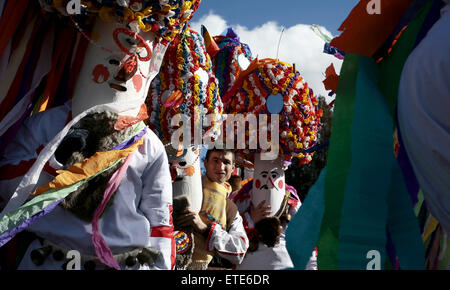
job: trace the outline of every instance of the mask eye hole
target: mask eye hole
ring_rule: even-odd
[[[145,54],[143,57],[139,51],[139,60],[146,62],[150,60],[152,55],[152,50],[143,38],[137,34],[128,29],[124,28],[117,28],[114,30],[113,37],[115,42],[118,46],[124,53],[128,55],[132,55],[136,54],[141,47],[143,53],[145,50]]]
[[[125,39],[125,40],[129,45],[133,46],[138,44],[139,40],[137,39],[133,39],[128,37],[128,38]]]
[[[186,166],[187,163],[184,161],[182,161],[178,163],[180,164],[178,165],[182,166]]]
[[[119,66],[121,62],[119,58],[115,56],[110,56],[112,57],[107,58],[108,63],[115,66]]]
[[[120,64],[120,62],[119,61],[114,59],[110,59],[109,62],[109,64],[119,66]]]

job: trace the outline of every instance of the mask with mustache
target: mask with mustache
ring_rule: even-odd
[[[265,199],[265,205],[271,205],[272,209],[272,215],[276,214],[281,207],[285,194],[285,181],[283,167],[283,161],[281,156],[274,160],[261,160],[261,154],[255,154],[254,173],[253,187],[251,199],[254,206],[256,206]]]

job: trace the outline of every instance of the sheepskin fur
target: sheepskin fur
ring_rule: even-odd
[[[114,130],[114,125],[117,121],[118,117],[117,113],[107,112],[93,113],[83,118],[75,125],[71,129],[55,152],[55,157],[59,162],[63,164],[65,169],[70,168],[73,164],[78,163],[92,156],[97,152],[109,151],[121,143],[131,133],[132,127],[119,131]],[[65,198],[60,205],[81,219],[89,222],[92,221],[95,211],[103,198],[103,194],[112,175],[124,162],[119,162],[118,164],[92,179]],[[114,194],[106,206],[105,211],[109,208],[113,201]]]

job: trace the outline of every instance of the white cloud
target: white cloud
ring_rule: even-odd
[[[317,95],[327,96],[328,94],[323,85],[324,73],[328,66],[333,63],[338,75],[341,68],[342,61],[331,55],[323,53],[324,41],[311,30],[310,25],[306,24],[298,24],[291,27],[286,27],[283,33],[279,49],[278,60],[292,64],[295,63],[297,69]],[[252,29],[239,25],[230,25],[219,15],[210,12],[208,15],[204,16],[197,21],[191,23],[192,30],[200,32],[202,23],[207,28],[211,35],[219,35],[228,27],[232,27],[235,32],[239,35],[241,41],[248,44],[254,57],[263,58],[276,58],[278,44],[283,27],[275,22],[268,22]],[[322,31],[332,37],[332,35],[326,28],[321,27]]]
[[[192,29],[198,32],[201,32],[201,25],[204,25],[213,36],[221,34],[228,26],[227,22],[220,16],[212,13],[207,14],[209,15],[203,17],[197,22],[191,22],[190,24]]]

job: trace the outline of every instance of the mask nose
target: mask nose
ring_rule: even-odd
[[[271,179],[269,176],[268,181],[266,184],[268,188],[269,189],[276,188],[276,187],[272,179],[272,177]]]
[[[136,74],[138,65],[138,60],[136,54],[135,54],[131,56],[119,67],[119,68],[114,77],[114,79],[118,81],[123,83],[129,80],[130,79]]]

